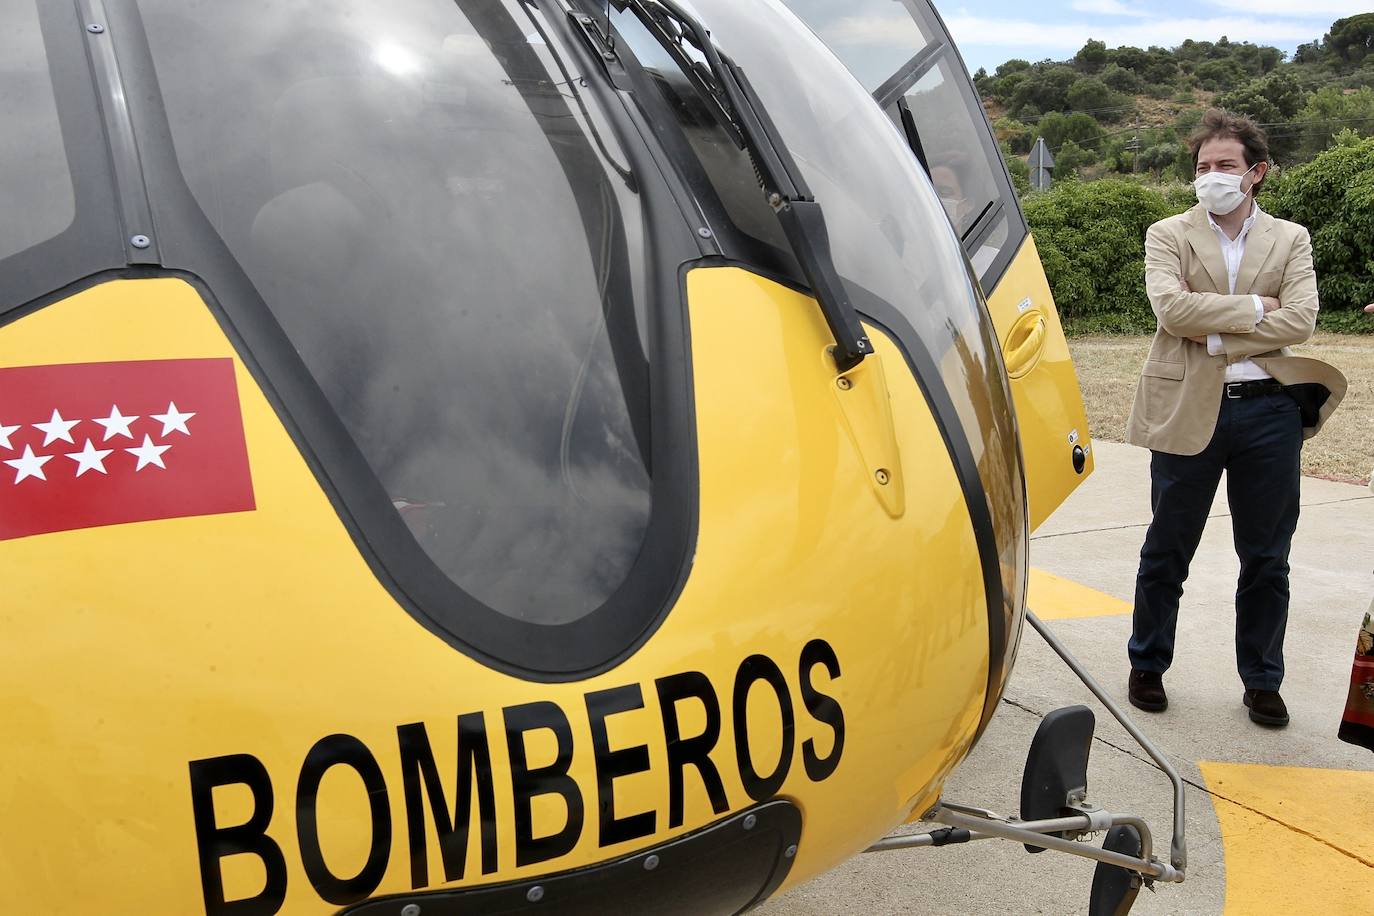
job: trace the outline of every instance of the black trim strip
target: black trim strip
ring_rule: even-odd
[[[900,98],[926,74],[938,61],[939,57],[949,45],[937,38],[922,49],[875,90],[871,94],[880,107],[885,110]]]
[[[915,330],[901,313],[884,303],[879,315],[877,306],[864,303],[863,317],[889,337],[902,353],[929,406],[956,471],[974,532],[982,572],[988,628],[989,660],[983,713],[978,731],[979,736],[995,709],[1008,671],[1008,639],[1015,613],[1003,588],[999,548],[988,498],[967,436],[952,399],[943,383],[938,364]]]
[[[71,225],[59,235],[0,260],[0,316],[11,309],[17,309],[75,277],[81,277],[126,263],[105,131],[83,43],[84,28],[74,3],[44,3],[36,4],[63,145],[73,189],[75,212]]]
[[[122,79],[109,23],[103,0],[77,0],[77,5],[85,25],[87,55],[98,93],[115,180],[115,189],[123,224],[123,243],[128,264],[157,264],[161,262],[145,178],[127,100],[127,91]]]
[[[461,589],[420,548],[366,460],[255,287],[200,208],[181,171],[137,5],[117,0],[112,5],[123,74],[130,90],[132,118],[149,181],[153,210],[163,231],[161,251],[167,272],[194,283],[273,405],[374,574],[412,618],[450,646],[492,668],[534,682],[567,682],[593,676],[619,665],[652,635],[671,609],[687,577],[696,536],[698,504],[695,429],[691,408],[687,318],[678,266],[699,256],[698,236],[678,208],[612,85],[601,79],[587,79],[584,90],[598,97],[613,129],[625,132],[621,145],[639,178],[649,236],[650,363],[647,393],[653,419],[651,513],[639,554],[621,586],[596,610],[566,625],[535,624],[496,612]],[[544,18],[585,73],[595,64],[565,16]]]
[[[967,252],[975,251],[995,228],[998,219],[1005,208],[1005,204],[1000,198],[988,203],[978,217],[965,233],[962,241]]]
[[[845,280],[862,320],[883,333],[903,355],[941,435],[959,481],[975,536],[983,582],[988,623],[989,666],[983,712],[974,742],[981,736],[997,707],[1010,663],[1009,643],[1017,613],[1003,587],[999,547],[989,501],[969,440],[934,356],[906,317],[894,306],[850,280]],[[697,266],[734,266],[810,297],[811,291],[791,277],[763,270],[751,263],[727,258],[702,260]],[[1018,437],[1017,466],[1023,467]],[[1021,506],[1026,506],[1023,475]]]

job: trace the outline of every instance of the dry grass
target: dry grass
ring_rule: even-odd
[[[1350,382],[1345,400],[1317,436],[1305,444],[1302,461],[1304,474],[1341,480],[1366,482],[1374,465],[1374,337],[1319,333],[1307,344],[1294,351],[1325,360],[1340,369]],[[1069,339],[1094,437],[1110,441],[1123,441],[1140,369],[1150,345],[1150,337],[1090,336]]]

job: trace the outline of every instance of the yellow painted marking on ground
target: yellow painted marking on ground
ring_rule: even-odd
[[[1220,763],[1199,761],[1200,770],[1210,790],[1221,797],[1213,797],[1223,841],[1226,869],[1225,914],[1308,914],[1366,916],[1374,909],[1374,835],[1369,804],[1374,797],[1374,772]]]
[[[1052,620],[1126,614],[1133,613],[1132,604],[1070,580],[1058,576],[1040,569],[1032,568],[1029,575],[1028,590],[1028,604],[1031,610],[1043,620]]]

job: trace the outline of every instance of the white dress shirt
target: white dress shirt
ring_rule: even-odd
[[[1207,213],[1208,222],[1217,235],[1227,270],[1230,294],[1234,294],[1239,268],[1243,258],[1247,236],[1260,211],[1255,202],[1251,212],[1234,240],[1229,238],[1224,231],[1215,221],[1211,213]],[[1245,359],[1228,365],[1224,374],[1224,382],[1235,382],[1268,379],[1273,377],[1251,360]],[[1207,343],[1209,355],[1224,355],[1225,350],[1219,334],[1208,334]],[[1264,319],[1265,312],[1261,298],[1255,294],[1253,298],[1256,311],[1256,326]]]

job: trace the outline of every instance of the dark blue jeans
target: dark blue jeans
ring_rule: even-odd
[[[1289,600],[1289,549],[1299,514],[1301,419],[1298,404],[1282,392],[1246,399],[1223,399],[1214,436],[1202,453],[1190,457],[1152,451],[1151,468],[1153,517],[1142,548],[1136,587],[1132,635],[1127,646],[1132,669],[1162,673],[1171,667],[1179,602],[1223,469],[1227,472],[1227,494],[1232,518],[1234,546],[1241,563],[1236,595],[1235,650],[1238,670],[1246,688],[1278,690],[1284,677],[1283,646]]]

